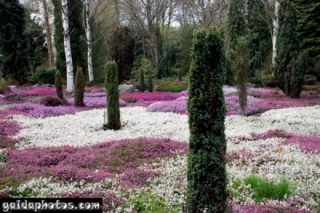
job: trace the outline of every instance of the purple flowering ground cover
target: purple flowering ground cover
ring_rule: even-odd
[[[29,148],[22,150],[17,150],[9,149],[5,151],[6,155],[6,164],[1,166],[0,183],[0,189],[10,186],[13,187],[17,184],[29,179],[42,176],[43,177],[53,176],[56,181],[67,182],[71,180],[75,181],[94,182],[100,181],[106,178],[117,178],[119,186],[133,188],[145,186],[149,180],[161,175],[157,172],[140,170],[140,166],[151,163],[157,160],[165,158],[171,158],[179,154],[187,154],[187,143],[175,141],[168,139],[138,138],[131,139],[105,142],[86,147],[73,147],[69,146],[41,148]],[[74,194],[62,195],[62,197],[74,196]],[[13,194],[16,192],[6,192]]]

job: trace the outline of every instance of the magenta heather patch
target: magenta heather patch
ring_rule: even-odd
[[[135,188],[137,187],[139,188],[145,186],[146,186],[147,181],[153,179],[160,174],[152,171],[145,171],[138,169],[133,169],[122,174],[119,178],[120,184],[128,185]]]
[[[227,110],[227,115],[236,115],[241,113],[239,102],[237,96],[225,96],[225,103]],[[245,111],[246,115],[249,115],[254,114],[258,111],[257,104],[261,102],[261,100],[256,98],[249,98],[247,101],[247,106]]]
[[[136,92],[134,93],[124,93],[120,94],[121,99],[122,99],[125,101],[129,102],[134,99],[141,101],[161,101],[174,100],[182,96],[183,96],[184,93],[170,93],[158,92],[154,92],[150,93],[150,92],[141,93]]]
[[[20,129],[20,128],[16,121],[2,120],[0,120],[0,135],[9,136],[11,136],[17,133]]]
[[[251,133],[253,140],[264,140],[270,138],[276,137],[280,138],[284,138],[286,140],[281,144],[298,144],[301,150],[307,152],[312,153],[316,153],[314,154],[320,153],[320,136],[300,136],[289,133],[285,132],[287,131],[276,129],[272,130],[269,130],[269,131],[265,133],[257,134]]]
[[[301,150],[309,153],[320,154],[320,136],[294,136],[290,138],[288,138],[282,143],[285,144],[298,144]]]
[[[152,112],[170,112],[187,114],[187,102],[182,100],[178,100],[180,101],[165,101],[157,102],[152,104],[147,107],[147,111]]]
[[[72,147],[68,146],[58,147],[36,148],[29,148],[21,150],[6,150],[6,163],[2,169],[3,173],[0,177],[0,182],[4,179],[8,178],[19,182],[25,178],[38,177],[45,175],[53,176],[55,180],[66,181],[70,180],[71,178],[75,181],[85,180],[86,181],[97,181],[123,173],[122,179],[137,186],[142,184],[148,177],[152,178],[157,174],[153,173],[143,173],[137,171],[136,176],[137,180],[134,180],[135,169],[142,165],[150,163],[156,158],[174,157],[181,152],[187,154],[187,143],[174,141],[169,139],[138,138],[136,139],[128,139],[117,141],[110,141],[86,147]]]
[[[107,99],[106,96],[85,96],[84,99],[85,106],[90,107],[105,107],[107,102],[106,99]],[[124,101],[121,99],[119,99],[119,103],[120,107],[122,107],[126,105],[125,101]],[[67,100],[70,104],[74,104],[74,98],[68,98]]]
[[[45,106],[38,104],[27,102],[28,103],[16,104],[7,109],[14,110],[26,113],[30,116],[35,117],[47,117],[58,116],[68,114],[73,114],[76,112],[76,108],[72,107],[63,106],[59,106],[55,107]]]
[[[276,129],[272,130],[267,131],[269,132],[259,134],[251,133],[251,135],[254,140],[265,140],[271,138],[276,138],[274,137],[281,138],[290,138],[294,136],[293,134],[285,132],[284,130]]]
[[[54,95],[56,94],[56,90],[55,87],[40,87],[30,88],[22,87],[18,87],[16,88],[11,88],[12,92],[17,93],[18,93],[23,96],[37,96],[50,95]]]
[[[231,163],[233,160],[244,159],[251,159],[255,156],[253,152],[249,150],[245,150],[244,149],[240,150],[236,152],[226,154],[225,158],[227,163]]]

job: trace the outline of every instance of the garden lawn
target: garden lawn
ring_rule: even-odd
[[[69,111],[64,108],[53,110],[46,114],[40,113],[49,109],[29,104],[27,110],[25,105],[12,106],[8,109],[0,109],[0,197],[103,197],[104,212],[180,212],[186,201],[187,180],[186,176],[189,133],[186,100],[187,92],[173,94],[155,93],[150,98],[144,93],[122,94],[121,99],[126,102],[151,101],[147,107],[121,107],[121,129],[117,131],[102,129],[105,109],[78,110],[71,105]],[[320,105],[269,110],[257,116],[238,116],[237,100],[234,95],[235,89],[231,87],[224,87],[228,112],[225,122],[225,131],[227,139],[227,153],[226,157],[228,181],[227,189],[229,193],[228,206],[231,212],[248,213],[259,212],[320,212]],[[250,93],[248,114],[259,112],[259,104],[266,104],[265,99],[277,96],[272,90],[262,89],[251,89]],[[104,98],[103,93],[86,95],[93,100],[92,105],[103,103],[98,98]],[[280,94],[278,98],[287,104],[286,99]],[[312,102],[317,102],[316,97]]]

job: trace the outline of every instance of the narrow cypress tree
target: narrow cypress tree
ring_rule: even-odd
[[[63,92],[63,88],[61,75],[59,70],[57,70],[55,76],[55,83],[56,91],[58,98],[62,100],[64,99]]]
[[[278,34],[276,47],[277,55],[275,65],[275,80],[278,87],[288,96],[292,98],[299,98],[302,88],[302,86],[306,64],[306,56],[300,51],[299,46],[299,42],[296,31],[297,25],[297,21],[296,14],[295,10],[292,5],[289,1],[286,0],[280,3],[279,18],[279,30]]]
[[[207,32],[203,30],[195,33],[193,40],[193,45],[192,60],[190,70],[190,75],[188,107],[190,136],[189,142],[188,165],[188,172],[187,176],[188,180],[188,212],[203,212],[206,208],[206,212],[225,212],[227,195],[226,190],[226,164],[225,160],[226,148],[226,140],[224,131],[225,107],[223,92],[222,88],[223,84],[222,57],[222,46],[221,32],[214,28]]]
[[[118,80],[118,72],[117,63],[114,61],[110,61],[106,63],[105,68],[106,76],[105,80],[107,95],[107,117],[108,123],[104,125],[103,129],[109,129],[118,130],[121,128],[120,117],[119,99]]]
[[[271,18],[270,20],[266,18],[267,16],[265,8],[262,1],[252,0],[247,0],[247,19],[248,35],[247,33],[248,48],[250,60],[250,70],[249,74],[251,77],[255,76],[257,70],[262,70],[264,62],[266,62],[268,56],[272,50],[272,39],[270,35],[271,27]],[[271,61],[268,63],[266,64],[271,64]]]
[[[85,51],[85,46],[84,41],[81,40],[81,37],[85,37],[85,34],[83,26],[81,23],[82,17],[82,2],[77,0],[68,0],[68,7],[70,10],[68,15],[69,21],[69,32],[71,32],[70,37],[73,66],[73,70],[77,70],[77,67],[81,67],[85,73],[86,67],[86,61],[83,54]],[[55,27],[54,36],[55,46],[57,51],[56,54],[56,67],[61,73],[63,77],[66,77],[66,67],[64,47],[63,32],[62,21],[62,17],[61,15],[62,11],[61,0],[51,0],[54,5],[54,23]]]
[[[84,76],[82,68],[78,67],[77,70],[75,80],[75,87],[74,102],[75,106],[84,106],[84,90],[85,86],[84,81]]]

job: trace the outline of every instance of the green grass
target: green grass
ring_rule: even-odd
[[[284,178],[282,178],[278,184],[261,178],[256,176],[257,175],[251,175],[244,179],[245,184],[250,186],[254,193],[253,194],[253,199],[257,202],[259,202],[263,200],[263,198],[268,198],[280,200],[286,195],[290,195],[291,193],[290,185],[288,181]]]
[[[155,212],[163,213],[166,212],[177,213],[181,210],[181,206],[171,206],[166,204],[165,202],[165,198],[148,192],[141,192],[143,193],[139,194],[128,200],[134,207],[134,212],[144,213]]]
[[[163,81],[165,82],[160,83],[157,88],[156,90],[158,91],[169,92],[180,92],[186,90],[187,90],[188,86],[186,83],[182,82],[167,81]]]

